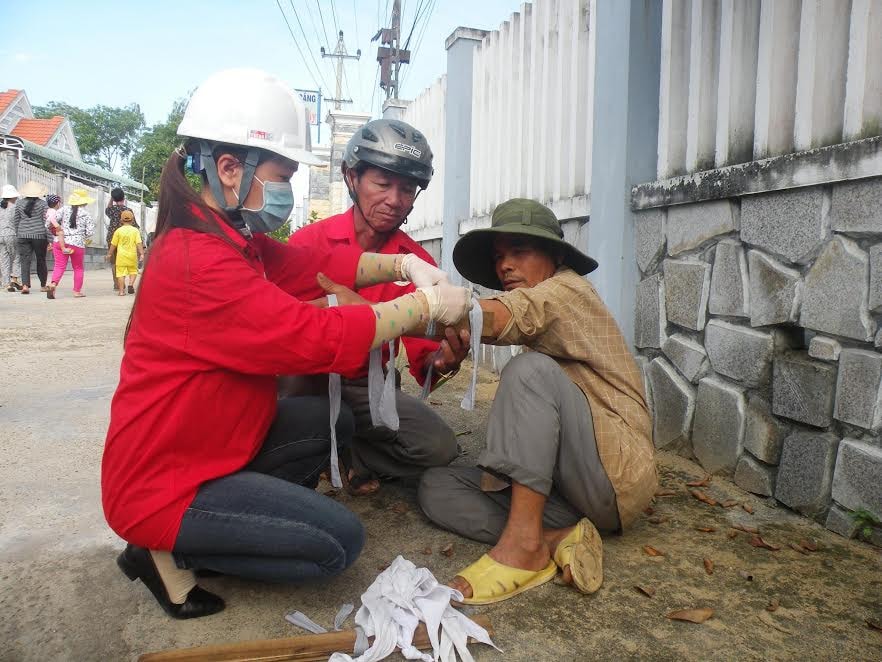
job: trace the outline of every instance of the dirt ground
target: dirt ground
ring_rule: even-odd
[[[228,609],[210,618],[179,622],[166,617],[143,585],[127,581],[113,562],[123,544],[105,525],[100,507],[99,466],[110,401],[118,376],[122,332],[133,297],[113,296],[105,273],[87,273],[86,299],[72,299],[67,284],[53,303],[41,296],[0,293],[0,585],[0,660],[132,660],[142,653],[170,648],[301,634],[283,616],[296,608],[328,627],[342,602],[355,603],[383,566],[400,554],[447,580],[487,548],[432,527],[418,509],[412,489],[389,483],[373,498],[338,497],[362,517],[369,535],[363,557],[344,575],[323,585],[273,586],[223,577],[203,580],[205,586],[226,598]],[[767,500],[748,495],[720,477],[698,490],[731,507],[711,506],[692,497],[685,483],[702,478],[700,466],[663,452],[657,457],[663,488],[673,494],[656,498],[655,508],[623,536],[605,538],[605,584],[594,596],[583,596],[564,586],[548,584],[507,602],[473,610],[490,615],[502,653],[474,646],[475,660],[705,660],[709,659],[768,660],[882,660],[882,634],[867,623],[882,621],[882,554],[878,548],[841,538]],[[457,462],[473,462],[483,442],[486,419],[495,384],[491,374],[482,374],[479,407],[472,413],[458,407],[467,380],[463,372],[430,399],[453,425],[466,452]],[[714,615],[701,625],[666,618],[673,610],[711,608]],[[755,527],[777,551],[750,546],[752,535],[731,526]],[[792,549],[800,541],[818,551]],[[454,545],[449,557],[439,551],[448,544]]]

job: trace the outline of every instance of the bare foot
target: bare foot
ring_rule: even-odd
[[[359,483],[358,487],[353,486],[351,482],[356,476],[355,469],[350,469],[346,483],[346,488],[349,493],[354,496],[368,496],[377,492],[380,488],[380,482],[376,479],[370,479]]]
[[[551,557],[553,558],[559,544],[576,526],[560,529],[549,529],[544,531],[544,538],[549,547]],[[572,574],[569,565],[565,565],[561,570],[561,580],[566,584],[572,584]]]

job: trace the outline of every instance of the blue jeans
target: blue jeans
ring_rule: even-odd
[[[335,501],[314,491],[320,472],[328,464],[330,451],[329,406],[327,398],[309,396],[279,399],[276,418],[258,455],[242,471],[203,484],[184,515],[173,552],[179,566],[184,568],[213,570],[221,573],[270,582],[301,582],[334,576],[349,567],[358,558],[364,543],[364,529],[356,515]],[[351,410],[343,404],[337,424],[337,438],[340,446],[346,446],[352,438],[354,423]]]

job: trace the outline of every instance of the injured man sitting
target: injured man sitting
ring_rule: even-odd
[[[486,604],[502,601],[551,580],[560,569],[564,581],[584,593],[596,592],[603,580],[601,532],[622,532],[649,503],[657,487],[650,419],[639,370],[612,315],[584,275],[597,267],[597,262],[564,241],[560,225],[550,209],[532,200],[512,199],[495,208],[491,227],[466,233],[456,244],[453,256],[458,271],[470,281],[503,293],[480,301],[483,311],[493,312],[491,328],[483,329],[484,342],[525,347],[504,367],[489,416],[487,442],[476,467],[441,467],[428,469],[422,476],[418,495],[421,508],[434,524],[494,547],[456,576],[451,585],[462,592],[465,604]]]

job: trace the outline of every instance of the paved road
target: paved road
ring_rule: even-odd
[[[133,297],[119,298],[111,293],[102,274],[87,274],[87,298],[75,300],[64,287],[57,301],[0,292],[0,627],[0,660],[130,660],[149,650],[299,634],[282,617],[296,608],[328,626],[341,603],[355,602],[384,565],[400,553],[446,580],[486,549],[431,527],[420,513],[411,491],[389,484],[374,499],[342,499],[364,519],[369,534],[365,552],[349,572],[328,584],[296,587],[267,585],[224,578],[205,580],[205,586],[225,596],[229,607],[221,615],[181,623],[166,618],[143,586],[127,582],[113,562],[122,544],[104,524],[100,506],[98,473],[111,396],[117,379],[123,329]],[[683,483],[702,474],[696,464],[664,453],[659,457],[662,480],[677,495],[658,499],[654,521],[644,517],[627,535],[605,541],[606,582],[598,593],[588,598],[553,583],[488,609],[503,655],[488,649],[475,651],[477,660],[688,659],[882,659],[882,634],[868,629],[865,618],[882,619],[882,563],[878,549],[836,537],[813,523],[743,493],[722,478],[706,489],[721,500],[730,498],[753,505],[753,516],[738,508],[712,508],[691,498]],[[461,462],[473,461],[481,444],[493,382],[484,375],[478,408],[469,414],[458,407],[467,376],[463,373],[430,399],[453,424],[469,454]],[[725,531],[733,521],[761,527],[764,537],[785,547],[777,553],[749,546],[746,533],[729,540]],[[691,607],[712,607],[716,616],[701,626],[665,619],[670,610]],[[809,537],[819,539],[822,551],[806,556],[791,550],[786,543]],[[635,584],[656,589],[654,599],[636,592]],[[644,544],[664,551],[664,557],[647,557]],[[773,614],[763,608],[775,597],[783,606]],[[704,570],[705,557],[716,563],[713,576]],[[454,543],[452,557],[438,553],[447,543]],[[697,532],[696,526],[716,528],[712,533]]]

